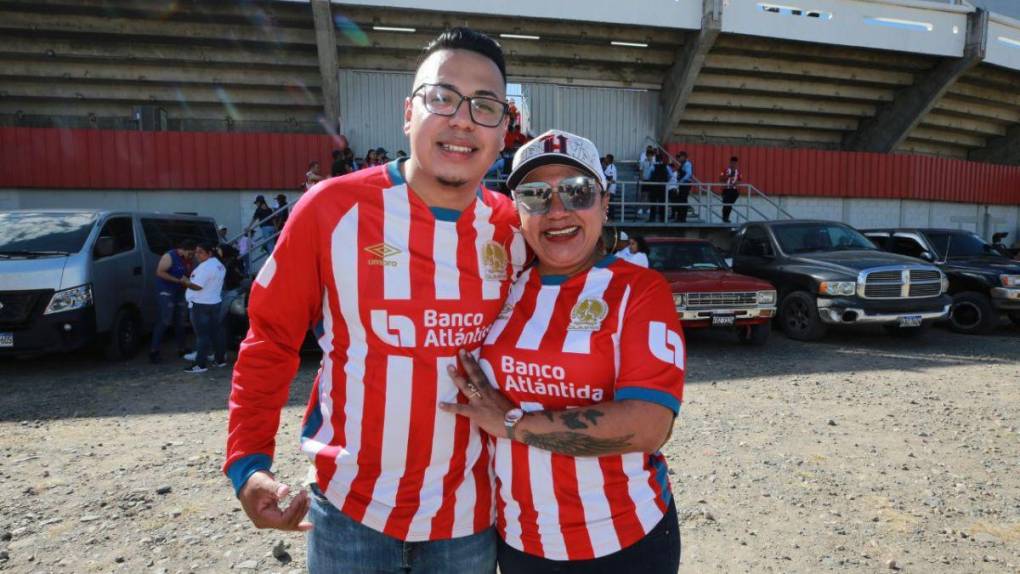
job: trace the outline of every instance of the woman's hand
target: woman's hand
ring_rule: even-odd
[[[516,406],[488,381],[474,357],[462,349],[458,354],[467,376],[463,375],[452,365],[448,367],[448,372],[452,380],[467,399],[468,403],[440,403],[439,408],[445,412],[467,417],[477,424],[482,430],[497,438],[508,438],[504,422],[505,414]]]

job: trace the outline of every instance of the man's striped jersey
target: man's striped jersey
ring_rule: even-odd
[[[670,288],[660,274],[608,255],[586,273],[570,277],[540,276],[534,268],[527,270],[511,291],[508,307],[493,326],[481,351],[481,366],[491,381],[525,411],[570,409],[609,401],[633,399],[651,402],[679,412],[684,379],[685,347]],[[671,499],[663,455],[635,453],[597,457],[572,457],[501,438],[495,441],[495,472],[499,531],[508,545],[530,554],[556,560],[584,560],[607,555],[636,543],[663,518]],[[584,424],[597,424],[597,420],[579,420]]]
[[[230,403],[227,472],[238,489],[254,471],[270,467],[280,410],[287,401],[289,384],[298,366],[297,350],[311,325],[319,324],[318,342],[324,354],[305,415],[300,447],[313,460],[319,486],[331,503],[358,522],[407,542],[444,539],[474,534],[492,525],[491,447],[468,419],[439,411],[438,403],[463,400],[446,371],[460,348],[477,349],[484,340],[526,258],[526,247],[517,228],[520,222],[508,197],[481,189],[474,203],[463,212],[428,207],[406,184],[396,162],[318,184],[297,203],[271,257],[257,276],[250,298],[251,329],[236,362]]]

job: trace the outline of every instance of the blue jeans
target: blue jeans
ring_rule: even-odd
[[[260,225],[260,228],[261,240],[269,240],[263,244],[263,248],[267,254],[272,254],[275,247],[276,239],[272,237],[276,232],[275,226],[271,224],[267,225]]]
[[[187,307],[183,294],[177,295],[164,292],[159,292],[156,299],[157,309],[156,320],[151,341],[150,352],[159,353],[167,327],[173,325],[178,353],[185,349],[185,322]]]
[[[216,363],[225,363],[225,337],[220,320],[220,303],[212,304],[203,304],[193,303],[191,309],[191,322],[196,335],[196,364],[200,367],[205,368],[210,345],[214,349]]]
[[[422,542],[407,542],[393,538],[355,521],[335,508],[321,493],[314,483],[311,487],[312,502],[308,517],[315,527],[308,533],[308,569],[311,574],[343,573],[348,574],[495,574],[496,562],[497,535],[492,527],[478,534],[452,539]]]

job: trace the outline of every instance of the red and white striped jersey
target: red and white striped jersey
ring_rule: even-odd
[[[490,446],[470,420],[440,411],[438,403],[462,400],[446,371],[460,348],[476,349],[482,344],[526,258],[526,247],[517,229],[518,218],[510,199],[485,189],[465,212],[430,208],[404,183],[397,162],[319,183],[297,203],[271,257],[257,276],[250,298],[251,329],[239,353],[231,391],[228,457],[224,468],[238,489],[253,472],[270,466],[279,417],[298,365],[297,351],[310,326],[316,325],[323,357],[305,416],[300,446],[316,466],[317,483],[331,503],[353,519],[393,537],[409,541],[446,539],[477,533],[493,524]]]
[[[525,411],[570,409],[608,401],[629,399],[649,401],[679,412],[684,378],[685,347],[670,288],[660,274],[609,255],[585,274],[570,277],[540,276],[534,268],[527,270],[511,291],[507,309],[495,323],[481,351],[481,367],[495,384]],[[499,533],[509,545],[530,554],[556,560],[583,560],[604,556],[630,546],[646,535],[665,516],[671,497],[663,455],[635,453],[597,457],[572,457],[502,438],[495,441],[495,468]]]

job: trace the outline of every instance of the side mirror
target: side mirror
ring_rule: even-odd
[[[95,258],[102,258],[107,257],[113,254],[115,249],[114,238],[109,236],[101,236],[96,241],[94,249]]]
[[[928,251],[924,251],[920,254],[920,258],[926,261],[933,262],[935,259],[932,253]]]

